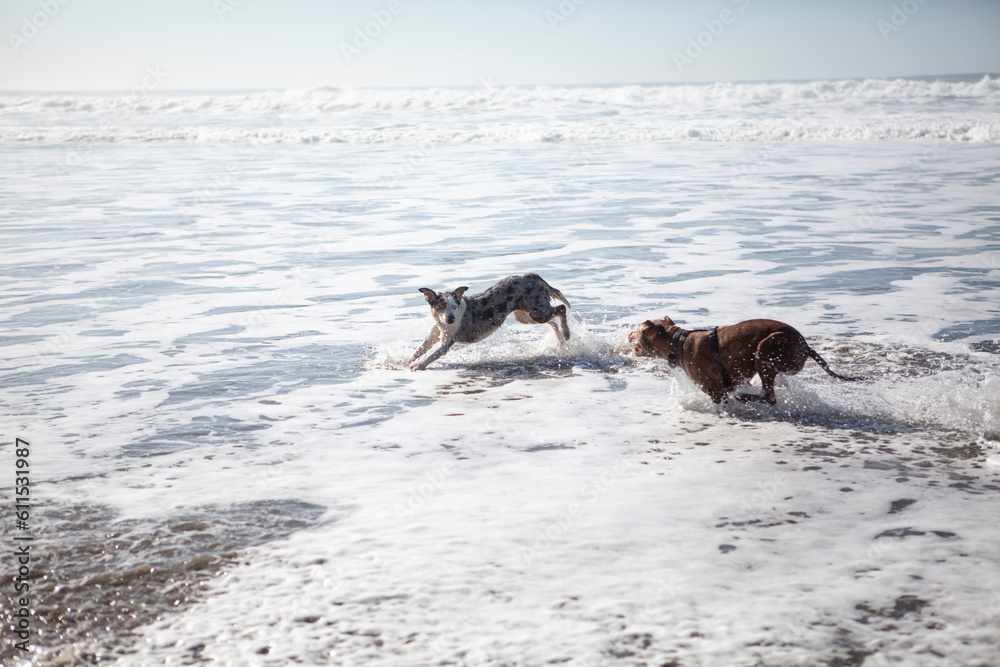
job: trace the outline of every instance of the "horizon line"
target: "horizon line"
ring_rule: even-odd
[[[968,73],[934,74],[887,76],[830,77],[798,79],[730,79],[691,81],[660,81],[601,83],[496,83],[496,88],[533,88],[544,87],[567,88],[603,88],[621,86],[680,86],[685,85],[702,86],[722,83],[735,84],[777,84],[880,80],[944,80],[951,79],[958,82],[964,79],[981,78],[1000,78],[1000,72],[974,72]],[[142,91],[148,95],[159,93],[234,93],[308,91],[321,89],[350,90],[393,90],[446,89],[475,89],[484,87],[484,77],[480,77],[480,84],[465,84],[401,86],[378,85],[372,86],[340,86],[330,83],[305,86],[242,88],[159,88]],[[103,93],[128,94],[143,86],[138,86],[128,89],[108,89],[104,88],[78,89],[0,89],[0,94],[56,94],[79,93],[99,94]]]

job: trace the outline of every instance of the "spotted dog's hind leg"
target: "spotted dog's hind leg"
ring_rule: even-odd
[[[518,321],[525,324],[549,324],[555,332],[560,343],[565,343],[570,337],[566,316],[566,307],[561,304],[555,307],[547,304],[535,304],[532,310],[516,310],[512,312]]]
[[[552,327],[561,343],[565,343],[569,340],[570,336],[567,320],[567,310],[565,305],[560,304],[553,309],[553,319],[549,321],[549,325]]]

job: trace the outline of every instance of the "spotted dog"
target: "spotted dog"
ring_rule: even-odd
[[[410,360],[410,370],[423,370],[431,363],[447,353],[454,343],[470,344],[481,341],[496,331],[512,311],[518,321],[525,324],[550,324],[562,344],[570,338],[566,315],[569,303],[560,291],[551,286],[535,273],[506,277],[484,292],[468,297],[464,296],[469,287],[463,286],[449,292],[437,293],[427,288],[419,288],[430,306],[434,324],[429,334]],[[417,361],[438,342],[439,346],[422,360]],[[551,306],[551,297],[566,305]]]
[[[647,320],[628,336],[636,356],[665,358],[673,366],[678,366],[718,404],[736,387],[759,374],[764,392],[762,396],[751,394],[735,394],[739,400],[762,400],[775,405],[774,383],[778,373],[796,374],[802,370],[808,358],[812,358],[831,376],[848,381],[864,380],[869,378],[843,376],[831,370],[823,358],[809,346],[802,334],[789,325],[778,321],[762,319],[744,321],[730,326],[722,326],[707,330],[688,331],[680,328],[667,316],[659,320]]]

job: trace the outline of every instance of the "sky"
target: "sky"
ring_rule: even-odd
[[[1000,73],[1000,0],[981,0],[427,0],[0,0],[0,90],[42,91],[133,90],[139,87],[174,90],[342,87],[475,86],[486,80],[495,85],[558,85],[823,79],[985,73]]]

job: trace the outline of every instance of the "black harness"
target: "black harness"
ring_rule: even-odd
[[[694,332],[681,329],[677,327],[672,336],[668,351],[667,361],[672,366],[683,366],[683,348],[684,342],[688,335]],[[726,391],[730,391],[733,387],[731,379],[722,361],[718,338],[718,326],[708,330],[708,338],[711,352],[720,373]],[[703,329],[697,331],[707,331]]]
[[[718,339],[718,327],[714,327],[709,332],[708,336],[711,352],[720,372],[726,391],[730,391],[733,386],[729,375],[722,361]]]
[[[683,345],[686,338],[691,332],[677,328],[672,336],[668,352],[668,361],[671,366],[682,366],[683,362]]]

